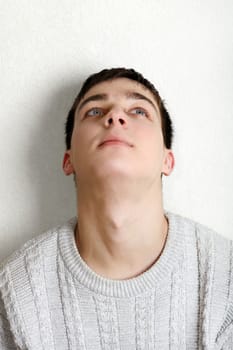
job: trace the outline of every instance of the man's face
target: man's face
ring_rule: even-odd
[[[81,183],[89,179],[105,179],[111,177],[115,179],[122,179],[127,178],[131,180],[154,181],[161,182],[161,173],[169,175],[173,167],[173,155],[171,151],[166,149],[164,145],[161,124],[161,120],[159,110],[153,94],[141,84],[126,78],[120,78],[113,80],[100,83],[92,87],[81,100],[76,110],[74,126],[71,143],[71,149],[65,153],[63,167],[66,174],[76,173],[76,181]]]

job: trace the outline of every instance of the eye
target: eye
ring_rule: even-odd
[[[149,115],[147,113],[144,109],[140,108],[135,108],[131,110],[131,114],[137,115],[145,117]]]
[[[104,113],[102,109],[100,108],[95,108],[97,107],[93,108],[89,110],[85,113],[85,116],[95,117],[96,116],[102,116]]]

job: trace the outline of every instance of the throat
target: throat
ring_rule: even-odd
[[[77,247],[82,258],[91,269],[96,273],[106,278],[119,280],[132,278],[137,276],[148,270],[152,265],[158,261],[163,252],[166,243],[168,232],[168,225],[167,220],[164,215],[160,226],[152,227],[144,226],[144,229],[140,228],[139,224],[133,225],[128,225],[128,229],[119,228],[110,234],[106,231],[96,232],[89,236],[89,239],[87,239],[88,234],[85,234],[77,224],[76,235],[76,241]]]

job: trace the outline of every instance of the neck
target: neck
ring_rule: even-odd
[[[116,279],[126,279],[134,277],[147,270],[159,257],[165,244],[168,228],[167,220],[164,215],[162,203],[162,195],[161,191],[148,190],[130,196],[128,193],[118,191],[115,196],[97,192],[97,194],[92,187],[90,193],[83,192],[79,193],[78,208],[78,224],[76,230],[76,241],[80,254],[87,264],[91,268],[97,273],[107,278]]]

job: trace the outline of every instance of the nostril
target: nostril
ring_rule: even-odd
[[[124,119],[120,118],[119,117],[119,121],[122,126],[125,122]],[[108,124],[112,124],[113,122],[113,118],[109,118],[108,120]]]
[[[110,118],[110,116],[106,119],[105,123],[107,127],[108,126],[118,123],[120,123],[120,125],[124,125],[126,122],[124,118],[120,117],[116,117],[116,118],[111,116]]]

